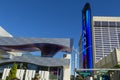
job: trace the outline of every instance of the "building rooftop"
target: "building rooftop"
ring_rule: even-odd
[[[28,52],[37,51],[41,51],[42,55],[47,56],[52,56],[58,52],[59,51],[70,52],[73,50],[71,49],[73,44],[72,39],[68,38],[31,38],[15,37],[0,37],[0,49],[4,51],[18,52],[19,51],[30,51]]]
[[[93,21],[105,21],[109,22],[107,21],[119,22],[120,21],[120,17],[115,17],[103,16],[93,16]]]

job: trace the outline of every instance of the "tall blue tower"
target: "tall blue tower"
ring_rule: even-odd
[[[90,4],[88,3],[86,3],[82,11],[82,55],[83,61],[82,59],[83,63],[83,68],[88,68],[89,69],[93,68],[93,58],[92,43],[92,26],[91,15],[91,11]]]

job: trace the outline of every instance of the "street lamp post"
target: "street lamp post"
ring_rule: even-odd
[[[74,53],[75,51],[74,56],[74,80],[76,80],[76,72],[75,74],[76,70],[76,64],[77,66],[76,61],[77,56],[76,52],[77,54],[77,49],[75,49],[73,48]]]
[[[87,47],[80,52],[78,50],[73,48],[74,56],[74,80],[76,80],[75,76],[76,78],[76,72],[75,74],[77,67],[77,62],[76,64],[77,60],[78,57],[77,56],[79,55],[84,51],[93,46],[89,46]]]

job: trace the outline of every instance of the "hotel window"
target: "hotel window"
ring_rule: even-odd
[[[107,21],[103,21],[102,23],[102,27],[108,27],[108,22]]]
[[[120,27],[120,22],[117,22],[117,27]]]
[[[120,32],[118,35],[119,43],[120,46]]]
[[[99,21],[95,21],[94,24],[95,27],[97,27],[101,26]]]
[[[97,57],[101,57],[102,59],[103,55],[101,54],[96,56]]]
[[[97,50],[97,56],[100,55],[101,55],[102,51],[98,52]]]
[[[100,27],[95,27],[95,30],[100,30],[102,28]]]
[[[111,27],[115,27],[115,25],[116,27],[115,22],[109,22],[109,26]]]

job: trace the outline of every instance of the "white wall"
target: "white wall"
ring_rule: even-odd
[[[63,69],[63,80],[70,80],[70,76],[71,72],[70,71],[70,67],[68,66],[64,66]]]

